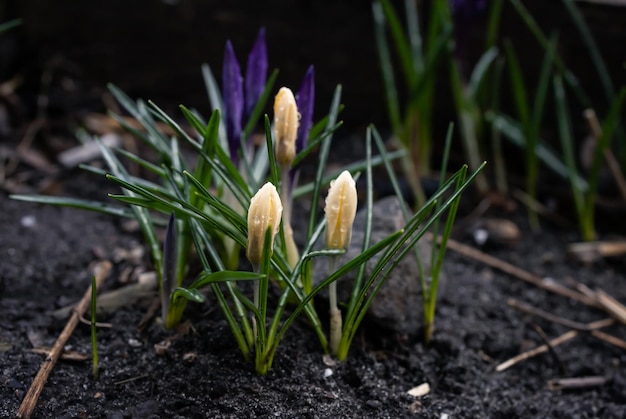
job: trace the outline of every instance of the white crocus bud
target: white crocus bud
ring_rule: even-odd
[[[252,197],[248,213],[248,237],[246,254],[251,263],[258,266],[261,262],[263,251],[263,246],[267,229],[271,227],[272,235],[272,239],[270,245],[273,247],[274,236],[278,233],[283,209],[279,195],[275,187],[272,183],[268,182]]]
[[[326,247],[334,249],[347,249],[350,243],[353,223],[356,214],[357,204],[357,194],[355,181],[348,171],[343,171],[335,180],[330,182],[330,188],[325,202],[326,232]]]
[[[289,166],[293,162],[296,152],[296,140],[299,122],[299,115],[294,95],[292,91],[286,87],[282,87],[279,91],[275,98],[274,105],[274,120],[275,142],[275,154],[277,162],[282,166]]]

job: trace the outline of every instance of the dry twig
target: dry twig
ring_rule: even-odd
[[[30,418],[35,407],[39,396],[55,364],[63,352],[63,349],[79,322],[79,318],[83,315],[89,306],[91,301],[91,284],[84,295],[68,322],[51,349],[49,354],[44,362],[41,366],[18,411],[16,417],[21,418]],[[102,284],[112,268],[110,261],[104,261],[97,264],[94,268],[94,274],[96,278],[96,290]]]
[[[584,331],[590,330],[588,324],[581,323],[560,317],[540,309],[514,299],[509,299],[507,302],[509,306],[527,314],[545,319],[553,323],[559,324],[575,330]]]
[[[619,164],[611,149],[608,146],[604,151],[604,155],[607,166],[617,185],[623,199],[626,200],[626,180]],[[596,115],[595,111],[592,109],[588,109],[584,111],[584,116],[590,128],[594,143],[594,150],[597,145],[602,135],[602,129]]]
[[[547,383],[547,388],[553,391],[558,390],[577,389],[581,389],[600,386],[605,384],[609,379],[603,376],[588,376],[590,377],[585,377],[565,378],[549,380]]]
[[[510,298],[507,303],[512,307],[527,314],[540,317],[551,322],[556,323],[580,331],[589,331],[591,336],[623,349],[626,349],[626,341],[598,330],[589,329],[589,325],[569,320],[552,314],[519,301]],[[610,322],[614,322],[613,319],[605,319],[604,321]]]
[[[551,340],[546,344],[537,347],[528,351],[522,353],[496,366],[496,371],[501,372],[513,366],[518,363],[547,351],[552,347],[553,348],[577,336],[580,332],[576,330],[572,330]],[[585,326],[587,330],[593,330],[609,326],[614,323],[614,319],[606,319],[590,323]]]
[[[540,288],[578,301],[589,306],[596,307],[598,306],[597,300],[550,280],[542,278],[509,263],[492,256],[474,248],[463,244],[450,238],[447,242],[447,247],[462,255],[476,260],[494,268],[498,269],[515,277],[530,283]]]
[[[505,370],[520,362],[548,351],[550,347],[554,347],[560,345],[560,344],[572,339],[578,335],[579,331],[572,330],[556,338],[551,340],[546,344],[537,347],[531,350],[522,353],[496,366],[496,371],[500,372]]]
[[[83,361],[88,360],[89,356],[83,353],[75,351],[63,351],[60,356],[60,359],[66,361]],[[51,351],[51,347],[39,347],[31,349],[31,352],[34,353],[45,355],[49,358]]]

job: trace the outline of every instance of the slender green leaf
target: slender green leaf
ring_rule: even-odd
[[[385,96],[389,118],[393,131],[397,135],[402,132],[401,115],[400,106],[398,97],[391,56],[387,43],[385,32],[385,19],[383,9],[380,2],[374,2],[372,6],[375,25],[376,44],[379,57],[379,62],[381,69]]]
[[[399,18],[389,0],[380,0],[375,4],[379,4],[391,34],[392,39],[392,43],[400,60],[401,66],[408,86],[413,86],[417,79],[417,75],[416,70],[413,66],[412,50]]]
[[[326,164],[330,150],[330,146],[332,141],[332,135],[324,139],[320,148],[318,163],[318,167],[314,182],[311,208],[317,208],[321,189],[323,181],[323,177]],[[335,90],[331,104],[327,127],[329,128],[335,125],[340,103],[342,89],[340,85],[338,85]],[[313,232],[315,227],[316,211],[311,211],[311,213],[307,230],[307,237],[310,237]]]
[[[505,137],[518,147],[525,148],[525,138],[520,124],[509,116],[501,113],[488,112],[485,118],[503,133]],[[535,149],[535,152],[541,161],[549,168],[564,179],[568,179],[569,175],[567,167],[552,150],[547,147],[543,141],[539,139]],[[587,180],[579,176],[577,182],[578,185],[585,190],[588,188]]]
[[[262,114],[266,104],[272,92],[279,72],[275,69],[267,80],[263,91],[251,113],[251,114],[243,130],[242,138],[245,140],[249,138],[253,131],[254,127]]]
[[[224,111],[224,107],[220,89],[218,83],[217,83],[209,66],[205,64],[203,64],[201,69],[207,92],[212,109],[212,111],[219,110],[219,111],[223,121]],[[220,144],[223,150],[228,150],[228,145],[225,128],[226,124],[222,123],[219,128],[219,132]]]
[[[9,195],[11,199],[42,204],[69,207],[92,211],[127,218],[133,218],[134,216],[132,210],[118,206],[114,206],[103,202],[86,200],[82,199],[52,196],[42,195]]]
[[[582,15],[572,0],[563,0],[563,2],[567,11],[570,15],[581,36],[583,41],[590,55],[591,61],[595,66],[606,97],[607,101],[613,101],[615,96],[615,91],[614,86],[605,62],[601,55],[598,47]]]
[[[159,166],[152,163],[142,158],[138,157],[138,156],[123,149],[119,148],[114,148],[115,152],[122,155],[138,165],[155,174],[161,177],[165,176],[164,170]]]
[[[12,29],[22,24],[22,19],[15,19],[8,21],[0,24],[0,34],[4,32]]]
[[[530,31],[535,37],[544,50],[548,43],[548,39],[530,12],[526,8],[520,0],[510,0],[510,2],[514,7]],[[557,56],[555,60],[555,64],[559,70],[563,74],[564,78],[576,94],[581,104],[585,107],[592,107],[592,102],[586,93],[582,88],[577,78],[566,66],[560,57]]]
[[[562,78],[560,74],[554,74],[554,85],[555,101],[557,113],[557,118],[562,150],[563,150],[563,157],[568,170],[568,175],[577,213],[580,221],[584,215],[584,191],[587,189],[578,183],[579,175],[576,166],[576,160],[574,150],[574,146],[575,142],[572,130],[570,113],[568,109],[567,100]],[[581,220],[581,228],[583,224]]]
[[[589,223],[593,223],[594,211],[594,207],[597,194],[599,179],[605,152],[608,147],[613,136],[623,116],[622,112],[624,101],[626,98],[626,86],[623,86],[616,98],[612,101],[610,110],[602,125],[602,134],[598,140],[595,149],[589,176],[589,187],[587,191],[587,195],[585,201],[586,209],[584,211]],[[587,237],[588,241],[594,237]]]
[[[171,293],[171,301],[174,301],[179,298],[184,298],[190,301],[197,303],[203,303],[205,299],[204,295],[197,289],[190,289],[178,287]]]
[[[468,85],[468,89],[471,95],[473,96],[477,94],[483,81],[488,73],[488,71],[492,63],[495,61],[499,54],[497,47],[491,47],[482,55],[472,71]]]
[[[253,272],[221,270],[223,271],[209,272],[204,272],[198,276],[198,277],[187,289],[198,289],[210,284],[232,281],[249,281],[263,279],[263,274]]]
[[[505,41],[505,50],[507,58],[507,62],[510,74],[513,97],[522,127],[528,127],[530,122],[529,107],[526,88],[523,77],[521,68],[515,50],[510,41]]]

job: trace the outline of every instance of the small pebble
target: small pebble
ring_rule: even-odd
[[[327,354],[322,356],[324,357],[322,358],[324,365],[331,367],[336,366],[336,361],[329,355]]]
[[[374,409],[379,409],[382,405],[380,401],[376,400],[368,400],[366,403],[368,406]]]
[[[407,393],[412,396],[417,397],[421,397],[429,393],[430,391],[430,387],[428,383],[423,383],[409,390]]]
[[[121,226],[122,230],[126,232],[133,233],[139,231],[140,227],[138,221],[133,219],[125,221],[121,224]]]
[[[474,230],[472,234],[473,234],[474,241],[478,246],[482,246],[487,242],[489,235],[489,234],[486,229],[480,228],[475,230]]]
[[[333,373],[332,369],[328,368],[327,367],[324,371],[324,378],[327,378],[333,375]]]
[[[133,338],[129,338],[128,341],[129,346],[136,348],[142,346],[142,343],[138,340]]]
[[[163,356],[164,355],[168,352],[169,347],[171,346],[171,341],[165,340],[154,345],[155,352],[159,355]]]
[[[20,220],[21,225],[26,228],[31,228],[36,226],[37,225],[37,221],[35,217],[31,215],[27,215],[23,217]]]
[[[197,358],[197,353],[193,352],[188,352],[184,354],[182,358],[183,360],[184,361],[188,363],[193,363]]]

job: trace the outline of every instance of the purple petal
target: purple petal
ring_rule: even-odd
[[[248,57],[245,80],[245,119],[248,119],[254,107],[257,103],[264,89],[266,83],[268,64],[266,40],[265,39],[265,28],[261,28],[251,51]]]
[[[296,144],[296,151],[299,152],[306,146],[312,124],[314,105],[314,67],[311,65],[305,74],[296,99],[298,110],[300,114],[300,122],[297,135]]]
[[[225,48],[223,67],[223,75],[222,92],[224,104],[224,118],[226,122],[226,129],[230,152],[231,159],[235,160],[241,143],[240,140],[242,127],[243,101],[243,79],[241,75],[241,70],[232,45],[230,41],[227,41]]]

